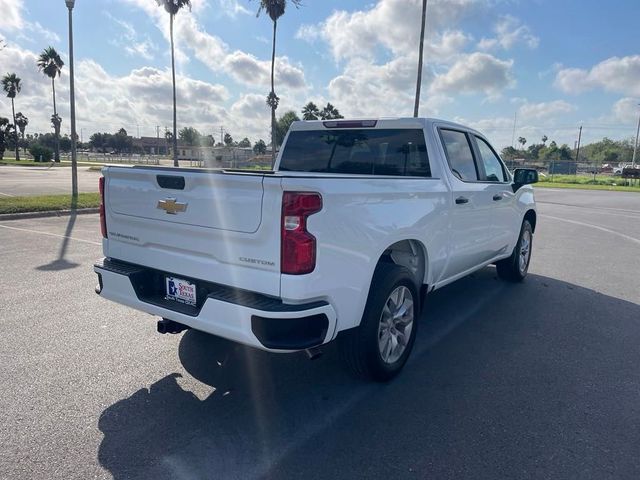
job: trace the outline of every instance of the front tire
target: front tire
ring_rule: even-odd
[[[524,220],[521,229],[517,244],[509,258],[500,261],[496,263],[497,275],[504,280],[514,282],[522,282],[527,275],[531,256],[533,237],[533,230],[529,220]]]
[[[343,332],[339,338],[339,347],[342,358],[347,368],[355,375],[361,378],[383,382],[390,380],[398,374],[406,362],[414,344],[417,330],[419,299],[413,276],[407,268],[393,264],[382,263],[376,268],[360,327]]]

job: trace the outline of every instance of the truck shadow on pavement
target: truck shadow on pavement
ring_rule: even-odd
[[[512,285],[496,280],[494,268],[488,268],[430,295],[421,322],[415,349],[403,373],[391,384],[370,384],[353,379],[341,369],[334,346],[329,346],[322,358],[310,362],[303,354],[275,355],[238,346],[195,331],[186,332],[180,342],[179,357],[186,372],[174,372],[103,410],[98,425],[104,436],[98,454],[100,464],[117,479],[144,478],[425,478],[465,478],[600,477],[637,478],[640,468],[636,447],[640,444],[639,368],[640,362],[640,305],[554,279],[531,274],[524,284]],[[203,397],[201,386],[209,388]]]

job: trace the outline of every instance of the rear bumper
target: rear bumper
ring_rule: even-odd
[[[336,325],[336,313],[332,306],[325,302],[315,302],[299,305],[286,304],[278,299],[251,292],[241,291],[220,285],[193,280],[205,293],[196,306],[192,307],[164,299],[159,278],[173,274],[113,260],[104,259],[94,265],[94,270],[98,275],[99,284],[96,288],[96,293],[105,298],[147,313],[170,319],[195,329],[264,350],[278,352],[290,352],[325,344],[333,338]]]

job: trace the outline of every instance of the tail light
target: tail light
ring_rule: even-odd
[[[99,208],[100,220],[101,232],[103,237],[107,238],[106,216],[105,213],[105,197],[104,188],[105,178],[100,176],[99,182],[100,204]]]
[[[314,270],[316,262],[316,238],[307,231],[307,218],[311,215],[318,212],[322,209],[322,198],[319,193],[303,192],[284,192],[282,208],[281,243],[281,273],[285,274],[300,275],[309,273]]]

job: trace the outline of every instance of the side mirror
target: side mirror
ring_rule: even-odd
[[[536,183],[539,181],[538,171],[534,169],[523,168],[519,168],[514,170],[513,181],[515,191],[519,188],[524,185]]]

